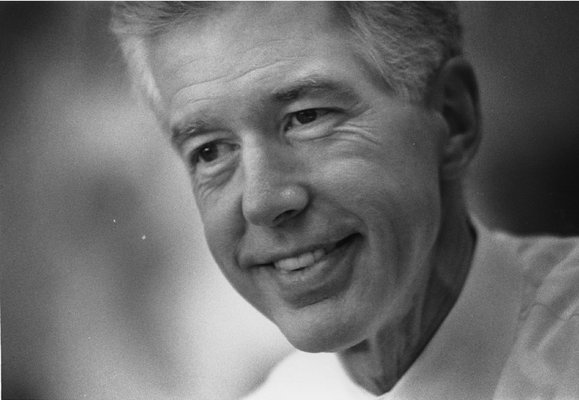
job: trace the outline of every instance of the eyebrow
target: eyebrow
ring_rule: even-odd
[[[351,101],[358,99],[358,96],[352,88],[341,82],[311,74],[310,76],[298,79],[290,84],[273,90],[268,99],[280,103],[288,103],[307,96],[320,96],[329,95]],[[188,118],[184,121],[175,125],[171,129],[171,143],[176,149],[180,149],[184,142],[193,137],[198,136],[210,129],[213,121],[201,115],[195,118]]]
[[[181,123],[177,124],[171,128],[171,142],[173,147],[178,150],[181,149],[184,142],[193,137],[200,135],[209,129],[210,123],[207,119],[201,117],[194,119],[188,119]]]
[[[352,88],[341,82],[314,75],[300,79],[284,87],[274,90],[272,96],[275,101],[284,103],[297,100],[308,95],[318,95],[331,94],[350,99],[357,98],[357,96]]]

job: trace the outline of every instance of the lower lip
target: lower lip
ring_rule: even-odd
[[[352,235],[344,240],[340,245],[311,266],[290,272],[278,270],[272,266],[263,267],[274,281],[279,294],[284,301],[296,307],[301,307],[313,304],[334,296],[348,285],[353,268],[354,260],[354,246],[358,241],[360,235]]]

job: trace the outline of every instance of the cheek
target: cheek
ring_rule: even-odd
[[[205,236],[211,253],[221,269],[227,274],[232,265],[235,264],[235,250],[243,233],[244,227],[243,221],[241,217],[240,207],[239,203],[233,193],[228,193],[225,187],[224,189],[207,192],[200,195],[196,192],[196,200],[203,225]]]
[[[205,236],[210,250],[218,266],[225,277],[237,292],[256,308],[263,312],[267,310],[263,307],[264,301],[254,276],[241,268],[237,261],[236,256],[245,234],[246,226],[241,209],[241,198],[237,189],[239,187],[232,184],[210,192],[206,192],[204,197],[196,196],[201,217],[204,227]]]
[[[333,162],[319,168],[318,187],[342,209],[347,213],[355,215],[366,231],[367,245],[364,273],[359,276],[362,286],[368,289],[361,290],[362,296],[377,297],[384,296],[383,284],[375,291],[371,290],[377,282],[389,281],[389,296],[399,292],[397,288],[405,286],[425,261],[435,238],[440,216],[440,201],[438,171],[435,160],[422,157],[418,163],[418,155],[412,154],[412,150],[402,150],[397,153],[388,149],[374,152],[367,148],[337,155]]]
[[[439,178],[436,163],[425,159],[416,160],[410,155],[405,157],[389,152],[377,152],[373,154],[363,151],[356,152],[339,153],[334,156],[331,161],[322,161],[316,167],[312,169],[315,181],[314,185],[320,194],[331,198],[347,209],[356,210],[370,220],[376,220],[387,215],[392,218],[410,221],[427,211],[438,208],[439,195]]]
[[[244,225],[237,214],[229,207],[226,207],[221,201],[215,201],[208,207],[204,207],[201,213],[204,221],[204,229],[206,240],[212,255],[222,274],[237,292],[250,303],[259,309],[262,302],[260,293],[253,280],[246,270],[242,270],[237,261],[236,255],[244,232]]]

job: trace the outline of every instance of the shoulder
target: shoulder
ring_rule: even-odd
[[[523,316],[534,307],[543,307],[556,318],[566,320],[579,314],[579,238],[573,237],[540,236],[524,237],[516,237],[500,233],[501,240],[509,242],[521,262],[524,277],[525,297],[523,303]]]
[[[522,269],[523,285],[523,295],[519,315],[518,326],[511,353],[501,375],[501,380],[495,398],[505,399],[512,398],[577,398],[579,394],[579,382],[576,378],[579,365],[579,354],[576,349],[579,345],[579,238],[566,238],[547,236],[525,237],[515,237],[501,234],[501,240],[508,244],[515,253]]]

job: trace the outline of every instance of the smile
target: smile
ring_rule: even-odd
[[[291,272],[312,266],[337,247],[337,243],[335,243],[330,245],[318,248],[312,251],[305,252],[296,256],[284,258],[274,262],[273,264],[275,268],[281,271]]]
[[[306,250],[296,251],[290,256],[274,259],[268,264],[263,264],[259,270],[274,286],[277,293],[286,303],[296,307],[302,307],[321,301],[337,294],[348,286],[353,272],[358,249],[361,238],[360,234],[352,234],[336,242],[311,247]]]

